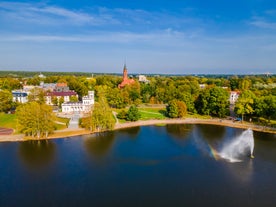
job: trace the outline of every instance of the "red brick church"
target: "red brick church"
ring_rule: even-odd
[[[124,65],[123,76],[123,82],[122,80],[121,84],[118,85],[118,88],[122,88],[126,86],[127,85],[133,84],[135,81],[133,79],[129,79],[128,76],[127,67],[126,69],[126,64]]]

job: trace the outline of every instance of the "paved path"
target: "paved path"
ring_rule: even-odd
[[[72,115],[72,116],[69,123],[68,128],[69,129],[79,129],[79,121],[80,115],[79,114],[76,114]]]

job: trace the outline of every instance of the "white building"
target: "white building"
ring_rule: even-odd
[[[230,100],[229,98],[230,104],[236,104],[234,103],[238,100],[240,93],[241,92],[236,91],[231,91],[230,94]]]
[[[149,83],[149,81],[146,77],[145,75],[139,75],[138,77],[138,81],[141,82],[145,83]]]
[[[83,97],[82,100],[82,102],[67,102],[62,104],[62,112],[66,113],[79,112],[88,112],[90,111],[92,106],[94,103],[94,91],[88,91],[88,95]]]
[[[30,93],[22,90],[15,90],[13,91],[12,92],[13,98],[13,102],[25,103],[28,102],[28,94]]]

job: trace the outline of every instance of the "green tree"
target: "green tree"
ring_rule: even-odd
[[[90,113],[88,117],[83,120],[83,126],[86,128],[91,130],[92,131],[106,131],[111,130],[114,128],[115,124],[115,119],[109,106],[105,98],[106,97],[101,96],[100,98],[99,96],[99,101],[94,104],[93,109]]]
[[[229,96],[228,92],[224,89],[220,87],[214,87],[208,88],[203,90],[199,95],[195,102],[196,110],[197,110],[199,114],[207,115],[211,115],[220,117],[224,117],[229,114],[229,108],[230,104],[229,100]]]
[[[187,108],[186,104],[182,101],[177,101],[178,113],[178,118],[184,118],[187,114]]]
[[[70,102],[78,102],[79,101],[77,96],[70,96]]]
[[[173,100],[169,102],[166,108],[166,110],[168,117],[173,118],[184,118],[186,116],[187,112],[187,108],[186,104],[182,101],[177,100]]]
[[[35,87],[36,88],[34,88],[30,90],[30,94],[28,96],[28,101],[31,102],[35,101],[39,103],[45,103],[45,93],[43,89]]]
[[[58,104],[58,98],[55,96],[54,95],[51,99],[52,103],[57,106]]]
[[[241,94],[238,99],[236,103],[235,102],[235,106],[234,110],[237,115],[241,115],[242,117],[242,122],[244,119],[244,115],[248,115],[253,114],[254,110],[253,106],[254,104],[254,99],[256,99],[255,95],[249,90],[247,90],[242,93]]]
[[[108,102],[111,107],[116,108],[124,108],[126,105],[125,101],[124,96],[121,90],[117,88],[113,88],[115,89],[110,89],[110,92],[106,94]]]
[[[13,97],[11,92],[7,90],[0,90],[0,112],[7,112],[12,108],[13,104]]]
[[[177,118],[178,116],[178,107],[177,100],[173,100],[169,102],[166,108],[166,110],[168,117],[173,118]]]
[[[55,115],[53,114],[51,106],[49,106],[43,103],[39,103],[34,101],[33,102],[29,102],[21,105],[17,108],[16,114],[17,114],[18,127],[19,131],[29,136],[40,138],[45,136],[47,138],[49,134],[49,133],[53,132],[54,128],[54,125]]]
[[[132,105],[128,110],[127,114],[126,115],[126,119],[129,121],[135,121],[139,120],[140,116],[141,117],[140,113],[138,109],[135,105]]]
[[[64,97],[62,95],[58,100],[58,105],[60,109],[61,107],[64,102]]]

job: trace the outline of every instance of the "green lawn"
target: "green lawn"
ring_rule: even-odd
[[[156,119],[161,120],[159,119],[164,119],[166,118],[165,113],[165,108],[138,108],[141,115],[140,121],[141,120],[145,120]]]
[[[0,113],[0,127],[3,127],[16,129],[16,115],[14,114],[10,114]]]

